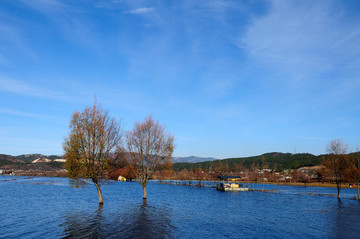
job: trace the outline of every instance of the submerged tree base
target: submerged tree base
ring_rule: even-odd
[[[103,205],[102,204],[104,203],[101,190],[100,187],[100,185],[96,182],[94,182],[95,187],[96,186],[98,194],[99,200],[99,204]]]

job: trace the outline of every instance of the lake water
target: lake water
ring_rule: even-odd
[[[357,201],[346,199],[339,200],[335,197],[306,195],[293,193],[235,192],[223,192],[210,188],[189,187],[152,183],[148,185],[148,199],[145,204],[142,199],[142,187],[136,182],[115,182],[102,186],[104,201],[104,206],[99,209],[97,193],[95,186],[91,185],[84,189],[70,188],[68,178],[35,178],[0,176],[0,238],[360,238],[360,206]],[[287,189],[296,192],[296,187]]]

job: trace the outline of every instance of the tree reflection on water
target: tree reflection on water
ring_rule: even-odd
[[[64,227],[64,233],[63,238],[104,238],[105,234],[102,225],[104,218],[102,214],[103,212],[102,205],[99,205],[99,208],[93,213],[87,212],[89,213],[83,212],[71,212],[66,214],[64,223],[59,226]]]
[[[64,232],[61,238],[172,238],[176,236],[173,235],[174,228],[171,224],[170,213],[169,209],[163,207],[159,208],[150,205],[145,201],[139,204],[130,206],[124,205],[124,209],[117,212],[111,211],[111,209],[104,209],[101,207],[92,213],[83,211],[77,212],[70,212],[66,214],[64,218],[65,222],[59,226],[64,227]]]

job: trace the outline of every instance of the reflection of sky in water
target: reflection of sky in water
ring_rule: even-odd
[[[242,183],[241,185],[244,187],[248,187],[252,189],[258,190],[262,190],[266,191],[267,190],[288,194],[310,194],[318,196],[332,196],[337,197],[337,188],[335,187],[331,188],[329,187],[312,187],[308,186],[306,187],[302,185],[298,186],[277,185],[275,184],[264,184],[260,183],[256,184],[250,183]],[[356,187],[352,188],[341,188],[341,198],[353,199],[357,196],[357,191]],[[181,180],[177,181],[173,180],[163,180],[164,183],[171,184],[179,184],[177,185],[185,184],[189,184],[190,181],[192,185],[198,185],[200,181],[194,180]],[[205,187],[214,187],[220,182],[216,181],[201,181],[201,184]],[[157,179],[153,182],[159,182]]]
[[[360,206],[358,202],[346,199],[340,201],[333,197],[321,197],[291,193],[273,193],[251,192],[233,193],[219,192],[212,188],[204,188],[164,185],[152,183],[148,184],[148,198],[147,203],[143,203],[141,186],[137,183],[125,182],[118,182],[109,184],[102,187],[105,203],[102,208],[98,208],[98,200],[95,186],[91,185],[87,188],[77,189],[69,187],[67,179],[59,178],[36,178],[30,179],[20,178],[16,180],[4,181],[14,177],[0,177],[0,201],[1,205],[0,222],[1,226],[0,231],[1,237],[8,238],[34,238],[38,237],[47,238],[61,237],[76,238],[252,238],[256,237],[285,238],[322,238],[326,237],[347,238],[357,238],[360,233],[358,225],[360,218]],[[296,188],[289,188],[288,191],[297,190]]]

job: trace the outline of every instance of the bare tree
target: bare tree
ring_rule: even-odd
[[[357,187],[357,198],[359,202],[360,200],[359,186],[360,182],[360,151],[359,147],[357,147],[356,158],[354,165],[354,177]]]
[[[164,127],[160,125],[158,121],[154,121],[151,115],[142,122],[135,123],[133,130],[126,132],[126,145],[129,155],[128,159],[135,169],[135,178],[141,185],[143,189],[143,199],[147,199],[146,187],[148,182],[156,170],[157,170],[163,165],[170,161],[174,150],[174,136],[166,132]]]
[[[357,148],[357,152],[352,154],[350,159],[349,166],[346,172],[346,176],[349,182],[353,182],[356,183],[357,187],[357,200],[359,200],[360,202],[359,183],[360,185],[360,151],[358,146]]]
[[[68,177],[74,180],[78,186],[82,182],[82,179],[89,179],[93,182],[97,189],[99,200],[99,204],[103,204],[103,199],[100,187],[100,182],[105,179],[107,179],[111,163],[111,156],[115,148],[121,143],[122,135],[121,126],[115,119],[108,116],[108,112],[103,110],[102,106],[97,104],[96,99],[92,107],[87,107],[81,112],[74,112],[70,123],[70,132],[68,137],[64,140],[63,147],[65,152],[66,164],[65,166],[68,172]]]
[[[239,174],[244,170],[243,163],[244,162],[238,162],[240,163],[236,163],[234,164],[234,168],[237,174]]]
[[[255,163],[255,161],[251,164],[252,178],[253,182],[256,183],[257,183],[259,178],[258,171],[258,167],[259,169],[258,163]]]
[[[345,175],[348,165],[348,159],[346,154],[348,146],[340,139],[335,139],[330,141],[327,147],[327,151],[329,154],[327,161],[325,162],[325,166],[329,168],[335,180],[337,186],[337,190],[338,192],[337,197],[340,198],[340,195],[341,185],[344,181]]]
[[[304,172],[299,172],[298,177],[301,182],[303,182],[305,187],[308,185],[306,184],[310,182],[310,178],[308,174]]]

